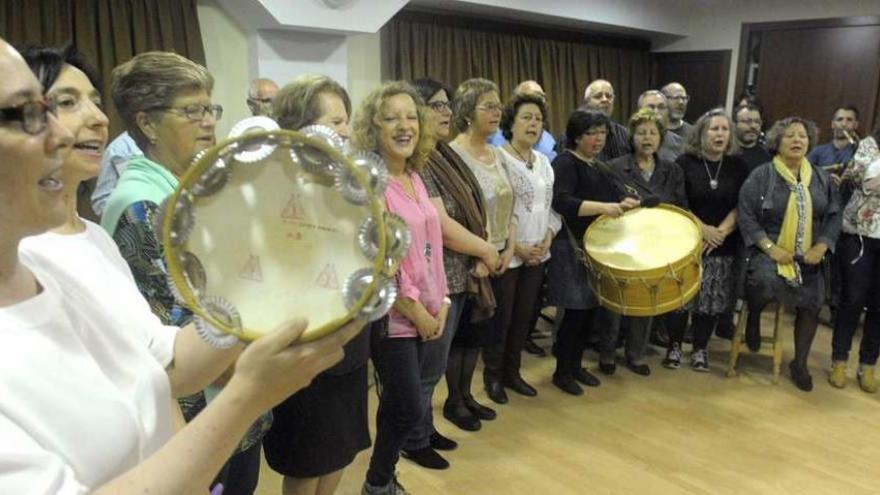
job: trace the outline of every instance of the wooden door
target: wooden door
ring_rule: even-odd
[[[690,97],[686,114],[685,120],[692,123],[701,115],[709,109],[725,105],[730,67],[731,50],[721,50],[719,51],[662,52],[652,53],[653,71],[652,86],[658,89],[670,82],[677,81],[685,87]]]

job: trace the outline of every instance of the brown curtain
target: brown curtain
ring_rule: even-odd
[[[414,12],[402,12],[383,27],[383,48],[389,78],[409,80],[429,76],[454,86],[469,78],[482,77],[495,81],[499,86],[502,100],[506,100],[520,81],[531,79],[537,80],[547,93],[549,112],[548,126],[555,135],[563,132],[569,114],[581,104],[585,87],[593,79],[601,78],[609,80],[616,89],[615,119],[626,121],[640,94],[650,86],[650,53],[648,43],[629,39],[601,39],[580,33],[561,33],[519,25],[493,23]]]
[[[205,57],[197,14],[197,0],[0,0],[0,37],[17,46],[30,45],[57,46],[71,43],[95,66],[103,81],[102,92],[110,120],[110,136],[114,136],[122,131],[122,124],[113,107],[109,92],[112,69],[139,53],[155,50],[173,51],[204,65]],[[83,217],[94,219],[89,200],[93,184],[86,184],[80,191],[79,211]]]

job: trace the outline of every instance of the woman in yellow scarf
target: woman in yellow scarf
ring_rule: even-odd
[[[755,169],[740,191],[738,224],[747,245],[751,247],[747,271],[747,301],[749,305],[749,318],[746,337],[749,348],[756,351],[760,344],[760,311],[772,300],[778,300],[797,311],[795,323],[795,357],[789,366],[794,384],[803,391],[812,390],[812,380],[807,368],[807,359],[818,323],[818,313],[825,299],[825,286],[823,273],[819,266],[826,252],[834,247],[840,228],[840,209],[837,191],[826,172],[811,165],[805,157],[816,140],[816,125],[796,116],[777,121],[768,134],[767,146],[776,153],[772,161]]]

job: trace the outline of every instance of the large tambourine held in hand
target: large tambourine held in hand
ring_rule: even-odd
[[[402,219],[384,211],[382,196],[388,175],[380,157],[370,153],[344,154],[342,139],[327,127],[313,126],[297,131],[282,130],[268,117],[253,117],[237,123],[227,140],[199,154],[173,194],[164,202],[157,220],[172,286],[179,300],[210,325],[244,340],[253,340],[295,317],[308,317],[310,327],[299,340],[310,341],[332,332],[353,319],[374,320],[387,313],[396,298],[396,287],[391,278],[409,246],[409,231]]]

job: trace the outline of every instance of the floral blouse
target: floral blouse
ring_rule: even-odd
[[[876,239],[880,239],[880,193],[875,186],[872,191],[865,187],[865,182],[872,179],[876,182],[880,180],[880,150],[878,150],[878,144],[873,137],[867,137],[861,141],[853,158],[853,164],[844,175],[844,179],[852,181],[855,187],[852,195],[844,210],[842,226],[842,231],[846,233],[865,236]]]
[[[121,254],[130,267],[138,288],[148,302],[152,310],[164,324],[182,327],[192,320],[193,314],[176,300],[171,289],[159,236],[153,229],[153,220],[158,211],[158,205],[150,201],[141,201],[130,205],[120,218],[112,235],[119,248]],[[220,389],[211,385],[205,391],[178,400],[186,420],[191,421]],[[260,418],[252,425],[239,445],[239,451],[247,450],[258,442],[269,428],[272,421],[271,410]]]

